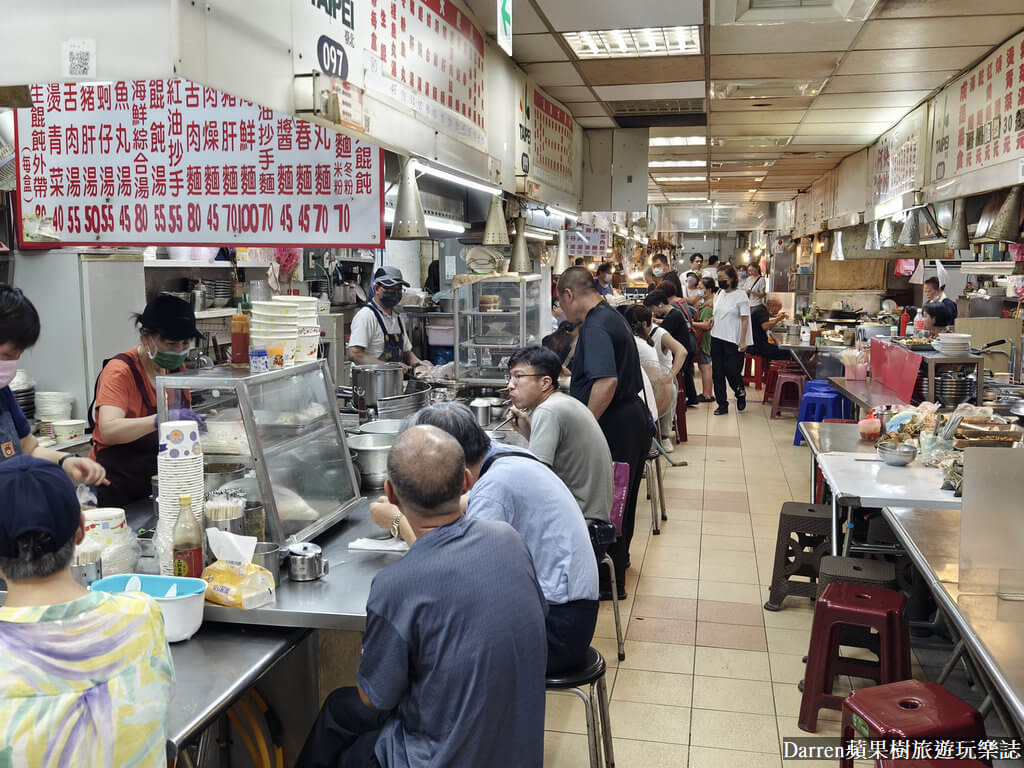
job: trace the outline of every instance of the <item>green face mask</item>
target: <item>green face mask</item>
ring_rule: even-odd
[[[155,352],[149,352],[150,358],[157,366],[166,370],[175,371],[179,369],[184,363],[188,355],[187,351],[181,352],[177,352],[161,349],[157,347]]]

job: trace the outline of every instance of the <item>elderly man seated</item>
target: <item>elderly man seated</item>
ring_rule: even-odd
[[[73,579],[70,566],[75,546],[84,539],[84,521],[71,480],[56,464],[21,455],[0,463],[0,571],[9,588],[0,616],[0,766],[65,766],[136,768],[165,765],[166,725],[173,674],[160,608],[143,594],[115,594],[87,591]]]
[[[789,316],[781,311],[782,304],[774,299],[770,299],[764,304],[751,307],[751,322],[754,345],[747,350],[749,354],[763,357],[769,360],[786,360],[791,358],[788,352],[779,349],[777,344],[771,334],[772,330]]]
[[[471,482],[461,448],[452,437],[436,427],[418,426],[401,433],[390,451],[385,492],[414,541],[405,557],[380,571],[373,580],[367,604],[367,621],[356,688],[340,688],[328,696],[296,765],[305,768],[444,766],[455,768],[541,766],[543,761],[545,633],[544,627],[545,602],[537,586],[532,563],[520,537],[506,523],[465,517],[459,499]]]
[[[473,519],[501,520],[511,525],[520,535],[533,560],[540,587],[548,604],[547,623],[547,672],[553,676],[582,666],[594,632],[598,609],[598,579],[597,566],[585,519],[573,495],[553,472],[535,456],[525,451],[492,442],[476,421],[468,407],[460,403],[440,403],[420,411],[411,419],[418,424],[427,424],[440,428],[455,438],[463,448],[472,486],[466,498],[466,515]],[[416,535],[399,512],[383,498],[370,507],[374,520],[383,527],[391,527],[411,543]],[[420,469],[433,466],[425,459]]]

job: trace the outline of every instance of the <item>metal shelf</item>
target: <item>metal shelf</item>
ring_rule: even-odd
[[[196,261],[163,259],[157,260],[143,260],[144,268],[168,268],[191,269],[232,269],[233,265],[230,261],[206,262]],[[265,269],[269,267],[270,263],[239,263],[236,267],[240,269],[251,268],[258,268]]]
[[[499,310],[491,311],[469,310],[460,310],[459,314],[469,316],[496,317],[509,316],[518,318],[520,315],[520,310]]]
[[[472,341],[464,341],[459,345],[464,348],[486,349],[518,350],[523,346],[520,344],[488,344],[476,343]]]

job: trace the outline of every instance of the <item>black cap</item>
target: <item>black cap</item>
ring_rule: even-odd
[[[73,483],[61,468],[55,464],[25,455],[20,455],[0,463],[0,533],[0,556],[10,558],[18,556],[17,543],[19,538],[30,533],[48,534],[52,540],[52,552],[56,551],[72,539],[79,527],[81,512]]]
[[[201,337],[196,327],[194,311],[188,303],[174,296],[167,294],[161,294],[148,303],[139,319],[142,329],[170,341],[182,341]]]

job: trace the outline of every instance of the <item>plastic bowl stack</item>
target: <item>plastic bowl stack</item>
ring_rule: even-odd
[[[158,462],[159,514],[155,538],[155,545],[162,575],[173,575],[172,554],[172,535],[180,507],[179,496],[187,494],[192,496],[192,513],[202,528],[205,485],[203,452],[200,443],[198,425],[192,421],[161,422],[158,429],[159,445]]]
[[[949,333],[944,333],[939,335],[933,345],[936,350],[943,354],[953,356],[961,356],[970,354],[971,334]]]
[[[298,309],[297,304],[277,301],[254,301],[250,326],[250,349],[259,349],[269,351],[275,348],[282,348],[285,367],[294,365],[298,339]]]
[[[318,301],[317,297],[297,296],[275,296],[273,300],[278,303],[293,304],[297,310],[297,345],[295,357],[295,362],[309,362],[317,359],[317,354],[321,333],[318,317]]]

